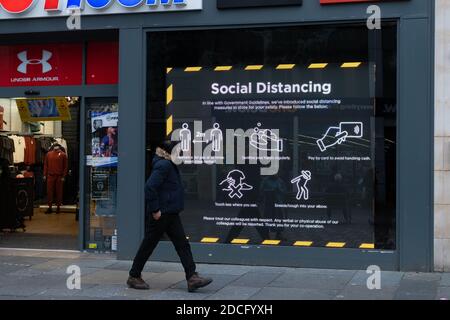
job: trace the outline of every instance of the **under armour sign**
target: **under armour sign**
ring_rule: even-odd
[[[43,74],[48,72],[52,70],[52,65],[48,62],[52,56],[52,53],[48,51],[44,50],[42,50],[42,55],[41,59],[28,59],[28,51],[24,51],[20,52],[17,56],[18,58],[22,63],[18,66],[17,71],[18,71],[24,74],[27,74],[27,70],[28,65],[31,65],[38,64],[42,66],[42,72]]]
[[[28,45],[6,46],[0,46],[0,70],[5,71],[0,74],[0,86],[6,87],[13,86],[44,86],[67,85],[80,85],[82,82],[82,44],[50,44],[48,45]]]
[[[143,13],[167,11],[171,11],[202,10],[202,0],[0,0],[0,19],[28,18],[35,17],[56,17],[70,14],[70,10],[78,10],[84,15],[114,14],[123,13]]]

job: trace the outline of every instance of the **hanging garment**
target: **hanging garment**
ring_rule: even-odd
[[[24,162],[25,152],[25,139],[26,138],[14,135],[10,137],[14,142],[14,147],[15,149],[13,157],[14,157],[14,163],[17,164],[22,163]]]
[[[27,165],[34,165],[36,161],[36,143],[34,138],[32,137],[25,137],[25,148],[24,163]]]
[[[36,164],[43,164],[45,159],[45,156],[51,147],[52,145],[53,139],[48,137],[40,137],[36,139]]]
[[[13,165],[14,161],[14,157],[13,157],[15,149],[14,142],[13,140],[8,137],[4,136],[0,136],[0,159],[4,159],[8,161],[10,165]]]

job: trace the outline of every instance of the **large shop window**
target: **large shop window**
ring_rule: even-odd
[[[385,24],[381,30],[370,31],[363,25],[267,28],[149,33],[148,40],[147,176],[151,171],[151,160],[158,140],[168,138],[179,142],[177,159],[185,188],[185,210],[181,215],[191,242],[257,245],[376,249],[396,249],[396,24]]]

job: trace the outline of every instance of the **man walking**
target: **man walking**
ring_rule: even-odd
[[[153,169],[150,177],[146,183],[145,189],[146,211],[149,215],[145,236],[137,253],[130,271],[127,283],[130,288],[139,289],[149,289],[149,285],[142,279],[141,274],[145,264],[165,232],[167,234],[174,245],[185,271],[188,289],[190,293],[211,283],[213,279],[200,277],[197,273],[190,246],[184,231],[179,214],[184,208],[184,193],[180,175],[177,166],[172,162],[171,153],[176,144],[175,142],[165,141],[156,149],[156,154],[152,163]]]

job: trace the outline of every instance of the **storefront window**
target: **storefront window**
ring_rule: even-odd
[[[119,138],[118,125],[119,120],[117,99],[93,99],[87,101],[86,144],[86,176],[85,180],[86,188],[86,230],[88,230],[85,236],[86,248],[102,251],[117,251],[116,213],[117,203],[117,174]]]
[[[79,124],[80,97],[28,97],[0,98],[0,205],[0,247],[44,249],[78,249],[77,238],[79,231],[78,225],[79,159]]]
[[[396,189],[396,25],[386,24],[381,30],[370,31],[363,25],[245,29],[184,32],[150,33],[148,41],[147,175],[151,170],[151,159],[158,141],[164,139],[179,141],[179,156],[177,160],[185,187],[186,203],[182,218],[191,242],[315,247],[395,249]]]

